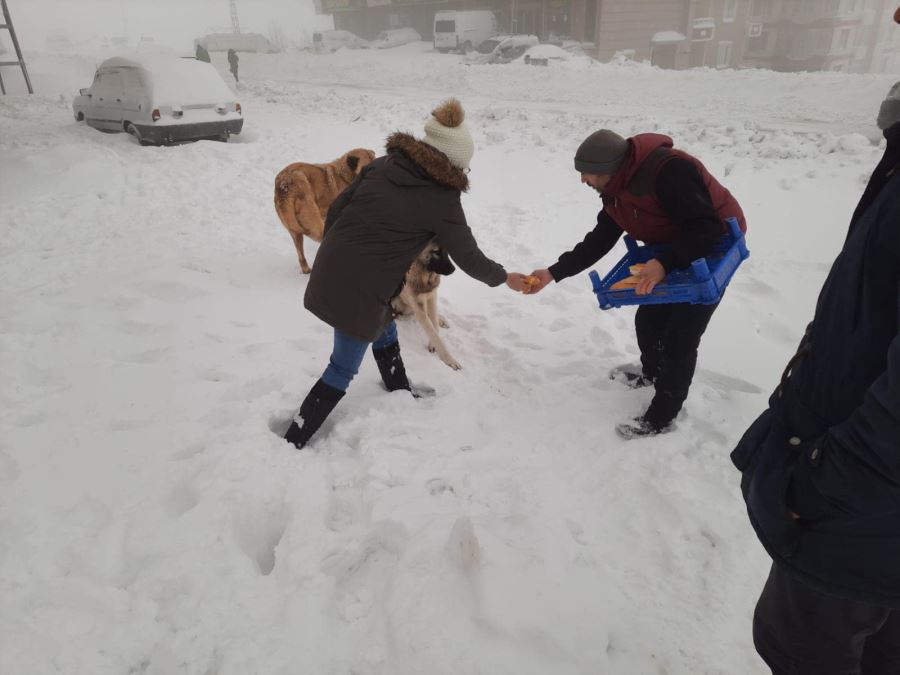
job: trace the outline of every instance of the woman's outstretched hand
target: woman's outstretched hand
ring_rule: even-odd
[[[526,276],[520,273],[508,273],[506,281],[506,285],[513,290],[518,292],[527,293],[529,286],[526,280]]]

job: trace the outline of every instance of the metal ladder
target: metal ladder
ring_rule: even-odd
[[[21,68],[29,94],[34,93],[19,43],[15,31],[7,4],[7,0],[0,0],[0,5],[5,23],[0,25],[0,29],[5,29],[9,31],[18,60],[16,61],[0,61],[0,67],[5,66],[18,66]],[[0,93],[6,95],[6,90],[0,75]]]

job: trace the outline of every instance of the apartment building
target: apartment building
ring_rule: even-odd
[[[543,42],[569,39],[581,42],[587,53],[604,62],[618,57],[647,61],[664,68],[726,68],[757,67],[782,71],[833,70],[851,72],[891,72],[900,70],[900,31],[891,29],[896,0],[318,0],[323,13],[333,14],[336,28],[344,28],[370,39],[383,29],[406,26],[415,27],[425,40],[431,39],[435,12],[444,9],[490,9],[496,14],[501,32],[536,34]]]
[[[893,41],[897,31],[890,31],[891,19],[895,6],[888,0],[752,0],[750,11],[751,21],[760,27],[754,37],[750,39],[744,57],[744,65],[789,72],[826,70],[849,72],[889,71],[896,66],[899,42]]]

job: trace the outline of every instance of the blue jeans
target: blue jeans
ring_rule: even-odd
[[[391,321],[377,340],[373,343],[355,338],[335,329],[334,334],[334,345],[329,364],[321,378],[324,383],[336,389],[346,391],[350,383],[357,373],[365,355],[366,350],[371,343],[374,350],[386,347],[398,341],[396,322]]]

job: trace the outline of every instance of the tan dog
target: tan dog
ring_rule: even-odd
[[[310,268],[303,250],[303,235],[307,236],[317,242],[321,241],[324,231],[324,223],[328,209],[337,197],[376,156],[372,150],[358,148],[348,152],[334,161],[323,164],[293,163],[284,168],[275,178],[274,204],[280,220],[291,236],[297,251],[300,267],[303,274],[309,274]]]
[[[450,274],[456,270],[446,253],[440,246],[437,239],[432,239],[415,259],[406,274],[404,283],[400,294],[392,299],[392,307],[396,316],[413,314],[429,338],[428,350],[436,353],[443,362],[455,370],[461,369],[461,365],[454,359],[439,335],[439,327],[448,328],[449,324],[438,314],[437,303],[437,290],[440,283],[440,276]]]

